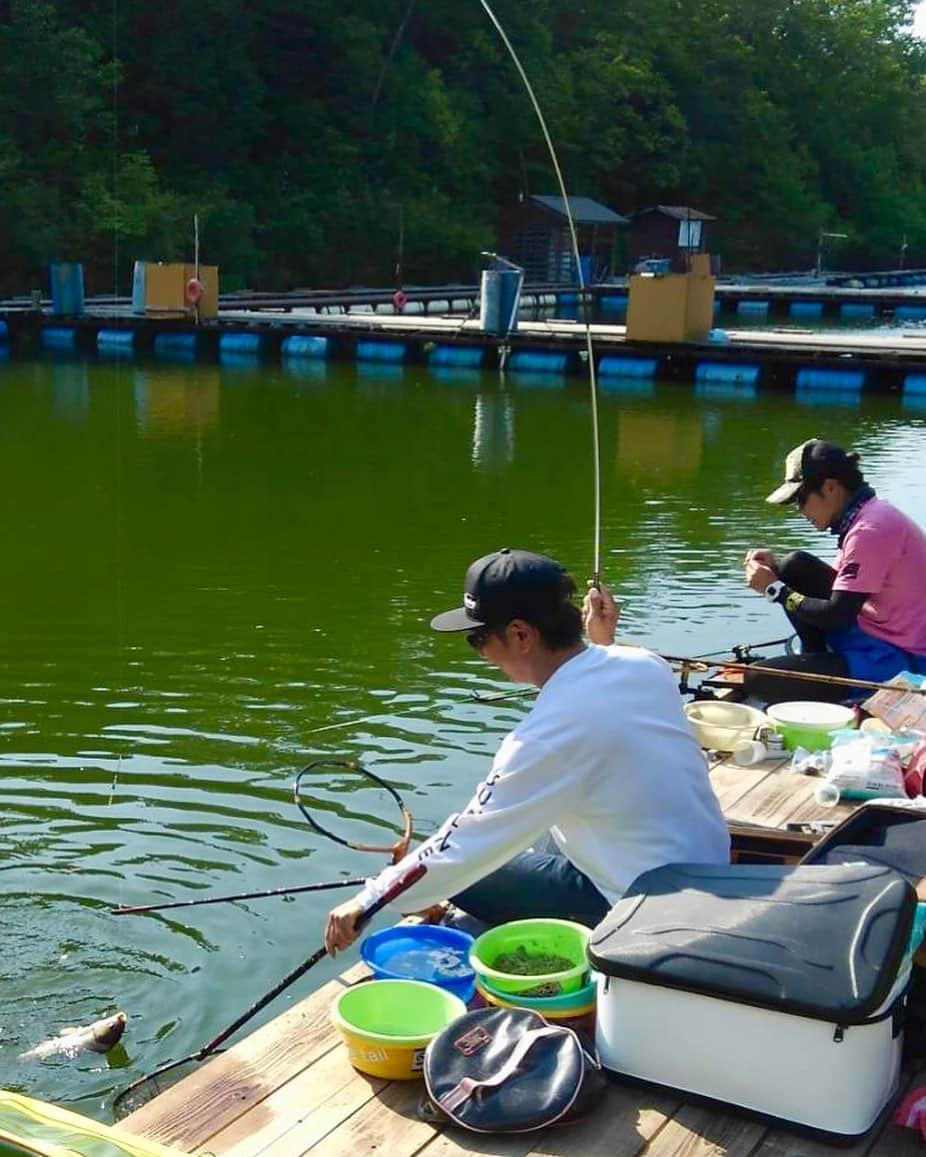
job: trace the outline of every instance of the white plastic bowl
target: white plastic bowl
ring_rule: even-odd
[[[764,713],[746,704],[721,701],[695,701],[685,705],[685,711],[696,737],[703,748],[731,752],[739,741],[753,738],[758,728],[769,723]]]

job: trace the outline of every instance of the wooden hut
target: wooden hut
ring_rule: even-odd
[[[502,229],[503,252],[524,268],[527,280],[545,282],[578,282],[565,204],[561,196],[534,195],[523,199]],[[587,197],[570,196],[567,202],[575,224],[583,266],[583,280],[587,284],[603,280],[613,273],[618,230],[628,225],[628,218]]]
[[[687,206],[657,205],[631,214],[627,243],[628,264],[633,271],[639,262],[649,259],[667,259],[673,271],[684,271],[691,253],[707,252],[705,222],[716,220],[711,215]]]

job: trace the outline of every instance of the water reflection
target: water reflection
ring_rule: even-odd
[[[136,419],[140,430],[147,434],[161,437],[196,436],[217,425],[219,421],[221,398],[221,379],[218,367],[211,365],[202,365],[192,374],[152,368],[139,369],[134,376],[134,392]]]
[[[659,477],[660,481],[695,474],[701,462],[702,444],[702,422],[699,414],[673,414],[658,409],[652,412],[643,410],[623,410],[619,415],[617,450],[617,464],[620,472],[630,478]]]
[[[480,394],[475,401],[473,426],[472,459],[474,466],[480,470],[496,470],[512,462],[515,450],[514,403],[509,394]]]

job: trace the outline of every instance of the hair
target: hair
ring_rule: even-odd
[[[544,645],[551,650],[559,650],[571,647],[581,642],[583,633],[582,611],[570,600],[577,588],[574,579],[566,572],[562,573],[559,588],[560,602],[554,608],[534,611],[526,608],[513,617],[521,619],[535,628],[538,632]],[[508,623],[493,629],[494,634],[502,635]]]
[[[855,452],[845,452],[844,461],[836,465],[831,465],[824,467],[823,472],[815,482],[806,485],[807,492],[818,493],[822,488],[823,483],[827,478],[831,478],[843,485],[851,494],[865,484],[865,479],[858,465],[860,456]]]

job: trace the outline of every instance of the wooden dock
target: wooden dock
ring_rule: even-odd
[[[644,1090],[618,1081],[611,1082],[601,1105],[583,1122],[541,1132],[504,1137],[482,1136],[455,1129],[440,1130],[418,1119],[417,1109],[422,1090],[421,1082],[389,1082],[356,1073],[328,1017],[335,995],[367,974],[358,964],[269,1023],[121,1122],[122,1129],[197,1154],[288,1157],[311,1153],[314,1157],[447,1157],[470,1153],[503,1157],[795,1157],[819,1157],[841,1153],[850,1157],[911,1157],[922,1152],[922,1141],[916,1132],[884,1124],[850,1147],[830,1147],[791,1131],[770,1126],[744,1114],[690,1103],[672,1092]],[[783,828],[789,823],[841,819],[852,810],[851,804],[823,810],[812,799],[817,780],[789,774],[784,759],[745,769],[719,760],[710,771],[715,790],[731,822]],[[921,1084],[926,1074],[908,1075],[904,1085]]]

